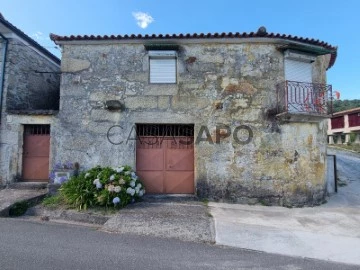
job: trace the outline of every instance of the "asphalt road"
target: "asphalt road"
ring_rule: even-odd
[[[328,207],[360,207],[360,154],[355,154],[348,152],[328,147],[328,154],[336,154],[337,164],[338,177],[346,186],[338,186],[338,194],[332,195],[328,203],[323,206]]]
[[[20,219],[8,219],[2,218],[0,222],[0,270],[10,269],[99,269],[201,269],[282,269],[286,270],[335,269],[358,269],[358,266],[353,266],[306,259],[289,257],[239,249],[215,246],[205,244],[143,236],[138,236],[126,234],[111,234],[99,231],[92,228],[69,225],[65,224],[43,223]]]

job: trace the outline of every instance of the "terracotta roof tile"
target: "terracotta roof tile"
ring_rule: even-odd
[[[226,38],[277,38],[287,40],[295,41],[311,45],[319,46],[325,49],[330,51],[331,55],[330,62],[328,68],[330,68],[335,62],[337,55],[337,47],[329,44],[323,41],[295,36],[283,34],[275,33],[268,33],[265,28],[259,28],[258,32],[242,33],[237,32],[235,33],[230,32],[228,33],[198,33],[189,34],[191,33],[182,34],[184,33],[176,34],[157,34],[147,35],[149,34],[141,35],[142,34],[134,35],[136,34],[128,35],[109,35],[111,36],[105,35],[101,36],[99,35],[95,36],[81,35],[60,36],[55,34],[50,34],[50,38],[55,42],[62,41],[75,41],[98,40],[127,40],[138,39],[142,40],[153,39],[157,40],[166,39],[195,39],[199,38],[202,39],[213,38],[217,39]]]

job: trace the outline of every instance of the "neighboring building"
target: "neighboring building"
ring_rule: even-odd
[[[54,114],[58,111],[59,103],[60,67],[60,60],[5,19],[0,12],[0,185],[5,185],[15,181],[48,181],[49,170],[50,140],[50,127]]]
[[[326,70],[335,63],[337,48],[317,40],[269,33],[262,26],[257,33],[247,33],[107,36],[63,36],[51,35],[51,39],[62,48],[60,109],[52,123],[51,162],[66,161],[79,162],[82,169],[97,165],[112,166],[127,164],[135,168],[144,182],[149,193],[190,193],[211,199],[243,203],[262,203],[294,206],[313,205],[323,202],[326,191],[326,160],[327,102],[331,94],[331,86],[326,84]],[[139,137],[134,141],[135,131]]]
[[[352,142],[356,143],[360,143],[360,107],[335,113],[332,116],[329,120],[328,129],[328,140],[329,144],[340,144]]]

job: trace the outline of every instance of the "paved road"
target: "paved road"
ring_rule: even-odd
[[[337,164],[338,176],[341,181],[346,183],[346,186],[338,187],[338,193],[331,196],[327,204],[324,205],[324,207],[355,207],[360,208],[360,154],[354,154],[347,152],[330,148],[328,148],[328,154],[335,154],[337,158]]]
[[[125,234],[111,234],[84,227],[73,226],[61,224],[43,223],[19,219],[0,219],[0,265],[1,270],[14,269],[112,269],[242,269],[282,269],[286,270],[301,269],[342,269],[358,269],[358,267],[348,265],[268,254],[250,251],[175,240]]]
[[[360,270],[360,155],[354,155],[346,152],[330,150],[330,154],[336,154],[339,176],[342,181],[347,182],[346,186],[338,187],[338,193],[331,195],[327,203],[317,207],[309,207],[288,209],[281,207],[271,207],[209,203],[211,213],[215,221],[216,243],[224,245],[292,256],[299,256],[345,263],[357,264]]]

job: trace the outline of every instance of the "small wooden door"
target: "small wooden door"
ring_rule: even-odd
[[[147,193],[183,194],[194,194],[194,155],[193,132],[193,126],[189,127],[184,127],[181,125],[152,125],[152,128],[147,125],[140,125],[137,127],[138,135],[136,157],[136,164],[137,172],[144,184]],[[153,130],[157,132],[148,132]]]
[[[29,181],[33,182],[36,181],[43,182],[48,181],[49,177],[49,160],[50,138],[50,125],[25,125],[24,128],[23,158],[23,164],[22,177],[23,181]]]

